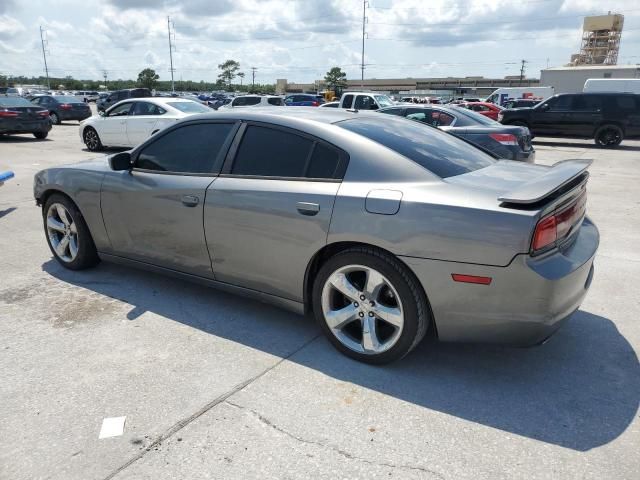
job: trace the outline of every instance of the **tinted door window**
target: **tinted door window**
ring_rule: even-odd
[[[117,106],[111,110],[108,114],[109,117],[122,116],[126,116],[128,115],[132,105],[132,103],[128,102]]]
[[[403,108],[388,108],[384,110],[384,113],[388,114],[397,115],[402,115]]]
[[[141,151],[136,162],[136,168],[166,172],[187,173],[219,173],[224,153],[223,147],[233,128],[233,124],[211,123],[187,125],[171,131],[156,140]]]
[[[600,110],[602,106],[601,98],[599,96],[591,95],[576,95],[574,98],[573,105],[572,109],[576,111],[589,111],[594,112]]]
[[[239,97],[235,99],[234,98],[232,105],[235,106],[248,106],[255,105],[259,104],[261,100],[260,97]]]
[[[154,104],[146,102],[136,102],[132,110],[131,115],[137,116],[146,115],[161,115],[167,112],[160,107]]]
[[[572,107],[572,102],[574,95],[565,95],[550,101],[549,104],[550,106],[549,111],[570,111]]]
[[[357,96],[356,99],[354,108],[358,110],[367,110],[376,109],[377,107],[372,97],[368,96]]]
[[[268,98],[267,101],[270,105],[281,106],[283,105],[283,102],[281,98]]]
[[[343,108],[351,108],[353,103],[353,95],[346,95],[343,100]]]
[[[303,177],[312,144],[312,141],[294,134],[280,130],[257,126],[249,126],[244,135],[234,162],[232,170],[232,174],[243,175],[267,176],[280,177]]]

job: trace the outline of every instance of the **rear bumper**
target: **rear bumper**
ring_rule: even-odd
[[[542,342],[552,335],[572,313],[578,309],[588,290],[593,276],[593,264],[599,241],[599,233],[594,224],[585,219],[576,239],[570,247],[539,257],[532,257],[526,254],[518,254],[507,267],[495,267],[461,263],[401,257],[413,271],[421,282],[429,299],[439,338],[443,341],[497,343],[518,346],[534,345]],[[454,282],[451,277],[452,273],[492,277],[491,285],[486,285]]]
[[[44,120],[28,121],[30,120],[10,121],[4,121],[0,123],[0,133],[11,134],[33,133],[40,132],[47,132],[52,129],[50,119],[46,118]]]

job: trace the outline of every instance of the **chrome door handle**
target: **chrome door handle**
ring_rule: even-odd
[[[184,205],[190,207],[195,207],[199,202],[199,197],[192,195],[184,195],[181,200]]]
[[[299,213],[303,215],[309,216],[313,216],[317,214],[320,210],[320,205],[316,203],[304,202],[297,202],[296,207]]]

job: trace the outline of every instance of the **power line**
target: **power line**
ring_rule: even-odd
[[[40,27],[40,33],[42,49],[44,63],[46,76],[47,80],[47,88],[50,89],[50,84],[48,68],[47,63],[46,54],[45,43],[49,44],[47,40],[46,42],[43,35],[43,30],[41,25]]]

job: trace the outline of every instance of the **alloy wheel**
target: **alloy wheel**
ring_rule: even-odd
[[[63,261],[68,263],[72,262],[77,257],[78,251],[78,234],[76,224],[69,212],[61,203],[52,203],[47,212],[46,222],[47,234],[51,245],[57,256]]]
[[[620,135],[619,131],[613,128],[604,129],[600,134],[598,139],[600,144],[605,146],[618,145],[621,141]]]
[[[92,129],[88,129],[85,133],[84,135],[85,139],[85,143],[88,148],[93,151],[98,149],[100,141],[99,140],[97,132],[96,131]]]
[[[340,268],[331,274],[324,284],[322,292],[322,309],[325,320],[331,332],[344,346],[356,352],[373,355],[387,351],[395,345],[400,337],[404,324],[404,313],[401,300],[396,290],[389,280],[375,269],[361,265],[348,265]]]

